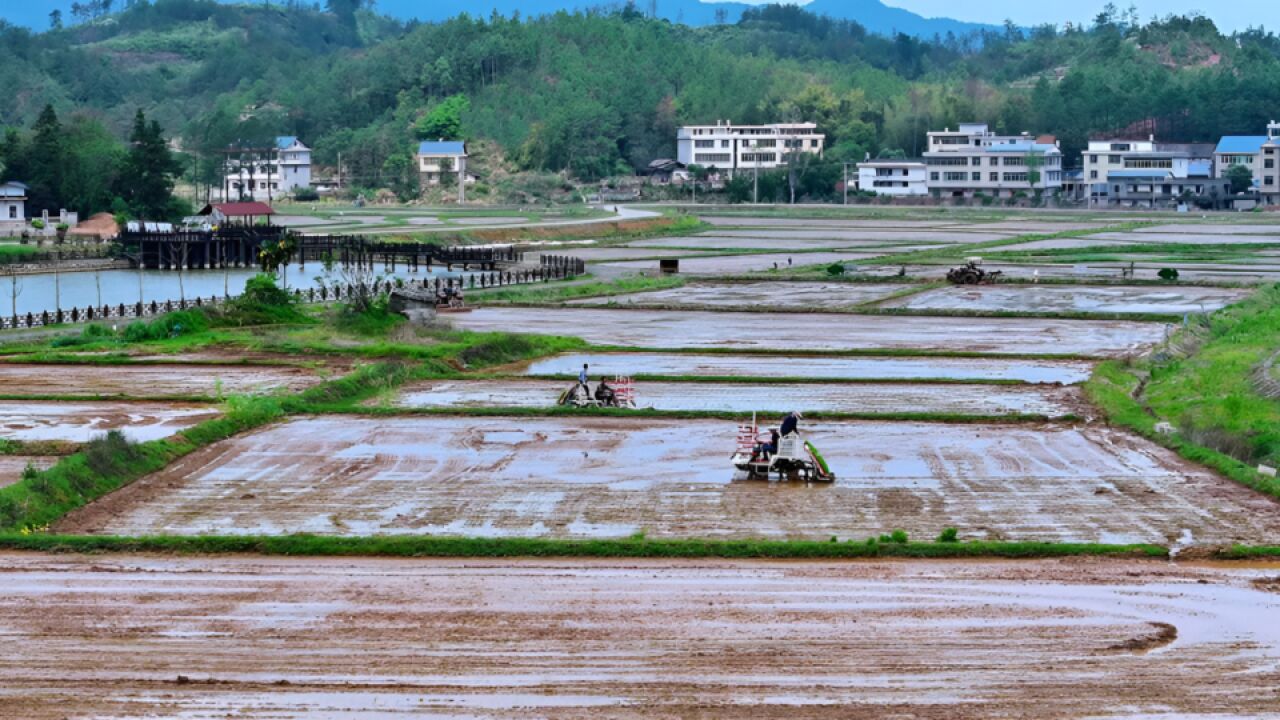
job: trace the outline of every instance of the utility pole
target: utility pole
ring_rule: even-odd
[[[758,154],[754,160],[753,183],[753,204],[758,204],[758,185],[759,163]]]
[[[342,177],[342,153],[338,151],[337,174],[337,183],[338,189],[340,192],[343,186]]]
[[[847,206],[848,204],[848,167],[850,163],[844,161],[843,166],[843,204]]]

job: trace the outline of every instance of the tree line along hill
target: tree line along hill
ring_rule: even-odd
[[[1167,142],[1213,141],[1225,134],[1258,134],[1280,107],[1280,37],[1259,28],[1225,36],[1206,18],[1173,16],[1145,23],[1110,8],[1083,26],[1004,29],[924,38],[872,34],[856,22],[822,17],[788,4],[747,8],[736,22],[692,27],[650,17],[630,3],[598,10],[538,16],[459,17],[439,23],[403,22],[379,15],[359,0],[230,5],[206,0],[135,0],[126,8],[39,32],[0,26],[0,88],[11,101],[0,108],[0,123],[9,128],[11,150],[32,141],[36,121],[49,104],[67,127],[123,152],[140,108],[173,139],[181,174],[198,186],[219,184],[221,150],[235,143],[259,144],[276,135],[297,135],[314,149],[316,164],[333,165],[341,152],[345,177],[352,185],[414,193],[412,152],[419,139],[467,139],[484,151],[477,165],[494,177],[558,177],[563,183],[632,174],[655,158],[674,157],[677,126],[728,119],[738,124],[812,120],[828,135],[824,166],[806,175],[804,194],[815,199],[833,191],[841,163],[884,154],[919,154],[927,131],[970,121],[988,122],[997,132],[1055,134],[1071,164],[1092,135],[1154,133]],[[109,209],[121,181],[106,176],[68,201],[82,213]]]

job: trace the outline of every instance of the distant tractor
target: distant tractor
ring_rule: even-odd
[[[974,285],[986,283],[994,283],[1002,275],[1002,271],[987,271],[981,267],[981,258],[969,258],[964,265],[949,270],[946,277],[947,281],[955,285]]]

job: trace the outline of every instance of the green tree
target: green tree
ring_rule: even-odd
[[[181,166],[171,153],[166,143],[159,123],[153,120],[149,124],[144,113],[140,108],[136,113],[130,139],[130,146],[117,185],[117,192],[127,203],[135,215],[147,219],[167,219],[176,215],[173,195],[174,179],[181,170]]]
[[[1231,166],[1224,176],[1231,181],[1231,192],[1236,194],[1244,192],[1252,188],[1253,184],[1253,176],[1252,169],[1247,165],[1237,164]]]
[[[45,210],[56,213],[62,205],[61,185],[66,169],[66,159],[65,140],[61,123],[52,105],[46,104],[33,128],[33,137],[27,159],[28,184],[30,188],[28,203],[36,213]]]
[[[415,124],[414,131],[419,140],[457,140],[462,138],[462,116],[470,109],[470,100],[464,95],[455,95],[446,99],[434,107]]]

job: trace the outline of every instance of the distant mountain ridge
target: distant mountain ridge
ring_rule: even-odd
[[[484,17],[496,11],[508,17],[518,10],[524,16],[536,16],[555,12],[623,5],[620,0],[432,0],[378,0],[376,8],[379,13],[406,20],[441,21],[464,13]],[[959,35],[995,27],[947,18],[927,18],[903,9],[887,6],[879,0],[814,0],[803,7],[816,14],[856,21],[872,32],[884,35],[902,33],[925,38],[950,32]],[[736,22],[750,5],[736,2],[704,2],[700,0],[656,0],[657,14],[667,19],[691,25],[705,25],[717,22],[717,10],[723,10],[727,22]],[[68,0],[28,0],[22,3],[0,3],[0,19],[39,30],[48,28],[50,11],[62,9],[65,23],[71,21]],[[222,0],[223,2],[262,5],[261,0]],[[648,11],[652,0],[638,0],[636,6],[643,11]]]

